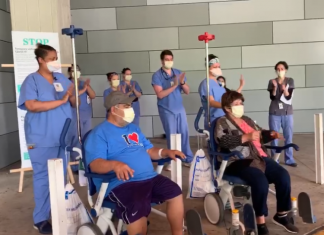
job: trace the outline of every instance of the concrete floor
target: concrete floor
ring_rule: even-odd
[[[0,170],[0,235],[34,235],[38,234],[33,228],[32,213],[34,204],[33,197],[32,172],[25,173],[25,179],[24,188],[22,193],[18,193],[19,174],[9,174],[9,169],[19,168],[21,163],[17,163],[7,168]],[[303,224],[299,217],[297,220],[297,225],[300,229],[300,234],[304,234],[309,231],[323,224],[324,220],[324,215],[323,211],[324,207],[324,186],[314,184],[315,177],[314,148],[314,135],[304,135],[294,135],[294,142],[300,146],[300,151],[295,153],[295,158],[298,164],[297,168],[286,167],[290,173],[292,182],[292,196],[297,197],[299,193],[303,191],[308,193],[311,197],[316,217],[318,222],[311,225]],[[218,234],[223,235],[228,234],[226,227],[230,227],[230,212],[227,212],[226,223],[216,227],[208,222],[203,211],[203,199],[185,199],[185,210],[194,208],[200,213],[205,233],[209,235],[214,234]],[[149,234],[160,235],[170,235],[170,229],[166,220],[155,215],[151,215],[150,218]],[[269,195],[268,206],[270,209],[270,214],[267,220],[271,235],[283,235],[288,234],[281,228],[272,223],[271,219],[275,212],[275,205],[276,201],[274,196]],[[188,186],[188,168],[183,167],[183,187],[184,197],[186,197]],[[75,186],[83,201],[86,202],[86,189]],[[156,146],[165,147],[165,140],[157,139],[151,140]],[[196,152],[197,148],[196,139],[192,137],[191,142],[192,150]],[[161,205],[158,209],[165,211],[165,205]],[[169,176],[167,171],[162,173]]]

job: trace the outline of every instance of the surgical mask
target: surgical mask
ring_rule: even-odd
[[[221,87],[225,87],[225,83],[223,82],[219,82],[219,83]]]
[[[57,63],[57,61],[53,61],[45,63],[47,64],[47,67],[50,72],[54,72],[60,69],[61,68],[61,64]]]
[[[286,71],[282,70],[281,71],[277,71],[277,75],[281,78],[285,78]]]
[[[80,71],[76,71],[76,78],[79,79],[81,75],[81,72]],[[72,77],[73,79],[75,74],[73,71],[72,73]]]
[[[213,74],[211,75],[215,76],[217,79],[217,77],[222,76],[222,70],[219,68],[214,68],[209,71]]]
[[[112,80],[111,83],[112,87],[118,87],[120,85],[120,81],[118,80]]]
[[[171,69],[173,66],[173,61],[164,61],[164,67],[167,69]]]
[[[124,113],[124,117],[122,117],[120,116],[115,113],[115,115],[116,115],[122,118],[125,122],[130,123],[132,123],[135,117],[135,113],[133,108],[131,106],[130,108],[122,109]],[[119,108],[115,106],[118,110]]]
[[[126,81],[130,81],[132,79],[132,75],[126,75],[125,78]]]
[[[244,114],[244,107],[243,105],[239,105],[237,106],[233,106],[231,107],[232,113],[232,115],[237,118],[241,118]]]

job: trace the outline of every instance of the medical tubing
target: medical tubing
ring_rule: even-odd
[[[72,45],[73,62],[74,78],[75,91],[76,103],[77,122],[77,127],[78,139],[81,145],[81,136],[80,121],[79,104],[79,90],[78,85],[77,70],[75,46],[75,41],[74,37],[71,37]]]
[[[58,159],[60,154],[61,148],[65,150],[65,154],[66,166],[66,176],[65,174],[66,182],[70,181],[69,180],[69,176],[68,172],[69,162],[70,160],[68,156],[66,155],[68,154],[67,147],[69,146],[67,146],[65,141],[66,137],[67,134],[71,123],[71,119],[69,118],[67,118],[64,124],[60,137],[60,146],[58,150],[58,155],[57,157]]]
[[[205,41],[206,60],[206,70],[207,92],[207,119],[208,127],[210,127],[210,101],[209,97],[210,92],[209,79],[209,68],[208,53],[209,55],[208,48],[208,41]]]

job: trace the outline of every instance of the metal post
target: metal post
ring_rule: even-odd
[[[75,28],[72,24],[70,27],[71,28],[66,28],[62,29],[62,35],[66,35],[71,37],[72,45],[73,60],[74,78],[75,89],[76,103],[77,120],[78,138],[80,143],[82,143],[81,136],[80,122],[79,109],[79,92],[77,75],[77,64],[76,60],[75,41],[75,36],[82,35],[83,35],[83,29],[79,28]]]
[[[210,92],[209,79],[209,68],[208,53],[209,55],[208,48],[208,42],[215,39],[215,35],[210,34],[206,32],[202,35],[199,35],[198,38],[199,41],[204,41],[205,43],[206,61],[206,70],[207,88],[207,98],[206,96],[207,102],[207,121],[209,128],[210,126],[210,105],[209,96]]]
[[[315,139],[315,166],[316,178],[315,180],[316,184],[324,184],[324,180],[323,163],[323,120],[322,113],[318,113],[320,114],[314,114],[314,125],[315,131],[314,129]]]
[[[212,126],[210,124],[210,101],[209,97],[210,95],[210,91],[209,74],[209,66],[208,53],[209,55],[208,48],[208,42],[205,43],[206,60],[206,71],[207,87],[207,92],[208,96],[206,97],[207,99],[207,119],[208,127]]]

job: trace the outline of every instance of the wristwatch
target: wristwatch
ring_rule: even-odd
[[[186,84],[185,80],[182,84],[181,82],[180,85],[185,85]]]

